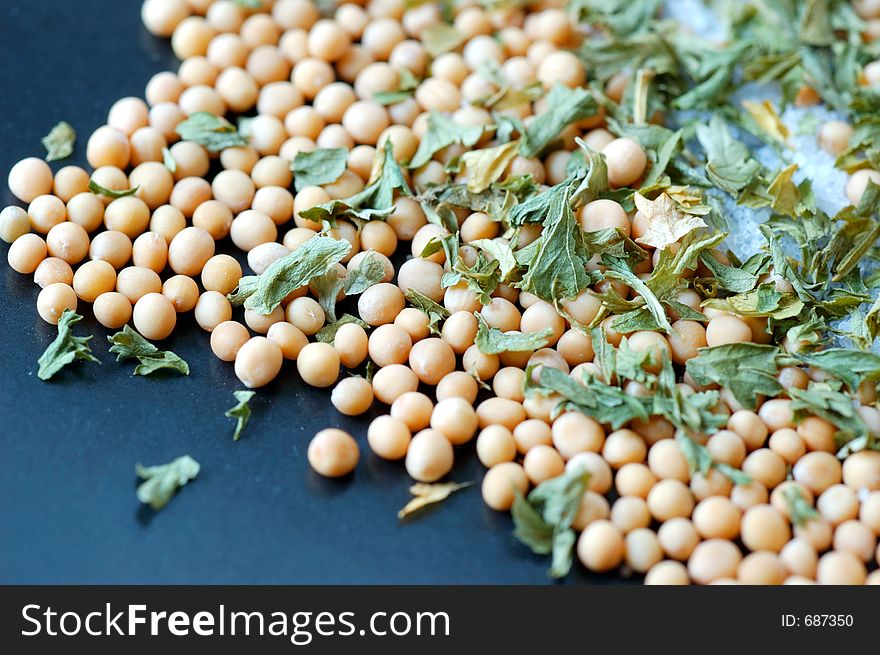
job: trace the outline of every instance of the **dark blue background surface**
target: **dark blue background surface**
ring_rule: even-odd
[[[211,356],[207,336],[188,316],[166,345],[191,363],[191,377],[131,378],[132,364],[117,364],[107,351],[106,330],[95,323],[87,306],[77,333],[94,333],[93,348],[103,365],[73,365],[47,384],[35,378],[36,360],[56,332],[35,313],[36,284],[5,266],[6,244],[1,245],[0,277],[0,583],[545,583],[548,561],[534,557],[512,538],[509,518],[483,507],[477,487],[456,494],[441,506],[403,525],[395,513],[408,499],[409,480],[401,465],[384,463],[369,453],[364,440],[368,419],[349,420],[337,414],[329,402],[329,393],[304,386],[289,363],[280,378],[254,398],[252,422],[240,443],[230,440],[234,423],[222,415],[234,402],[232,391],[240,386],[230,366]],[[73,158],[52,165],[84,164],[85,141],[118,97],[140,95],[151,74],[178,66],[168,44],[147,34],[139,20],[139,0],[0,0],[0,136],[1,203],[12,203],[4,179],[11,165],[23,157],[44,154],[39,140],[58,120],[70,121],[81,135]],[[202,473],[157,515],[138,505],[134,463],[159,464],[188,453],[202,464]],[[309,469],[305,456],[308,441],[317,430],[331,425],[350,429],[362,446],[362,457],[354,477],[340,482],[321,479]],[[483,471],[471,450],[460,454],[452,479],[479,481]],[[578,570],[571,578],[587,580]]]

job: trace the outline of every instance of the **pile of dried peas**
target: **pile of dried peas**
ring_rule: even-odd
[[[370,424],[366,440],[376,456],[403,461],[412,479],[432,484],[450,473],[457,449],[475,439],[478,458],[487,468],[481,495],[492,510],[509,511],[518,493],[579,467],[591,476],[572,526],[578,533],[576,557],[590,571],[605,572],[624,566],[654,584],[721,583],[880,583],[880,452],[867,450],[837,459],[832,424],[816,415],[795,423],[789,400],[782,396],[747,411],[725,392],[717,411],[729,416],[726,427],[703,440],[713,459],[743,471],[753,482],[737,485],[713,468],[706,476],[691,471],[670,423],[659,417],[614,431],[579,411],[553,412],[559,398],[523,395],[528,365],[599,374],[590,335],[579,328],[599,316],[603,302],[588,289],[563,304],[565,317],[550,303],[502,282],[485,305],[464,282],[443,289],[444,250],[421,257],[427,244],[447,231],[428,221],[417,200],[400,194],[389,217],[359,224],[340,219],[332,230],[299,215],[305,209],[362,191],[386,142],[400,163],[414,157],[431,111],[444,112],[460,125],[489,126],[491,114],[471,101],[498,91],[476,72],[483,61],[496,60],[513,85],[585,86],[589,72],[567,48],[582,38],[581,29],[557,2],[489,10],[478,3],[458,3],[452,23],[465,40],[456,50],[431,58],[419,36],[442,19],[439,4],[383,0],[345,2],[326,18],[310,0],[146,0],[141,11],[145,26],[156,36],[169,37],[181,68],[152,77],[145,98],[122,98],[88,140],[87,159],[94,172],[68,165],[54,173],[42,159],[26,158],[9,171],[8,188],[28,208],[7,207],[0,221],[11,267],[41,286],[36,309],[45,321],[56,324],[63,311],[89,302],[99,323],[114,330],[131,322],[146,339],[163,340],[175,329],[177,313],[193,311],[217,358],[234,364],[235,374],[249,389],[264,386],[281,374],[283,361],[293,359],[305,384],[332,388],[331,402],[343,415],[363,415],[377,399],[391,409]],[[356,303],[360,320],[340,327],[331,343],[310,340],[328,321],[305,284],[267,316],[246,309],[241,323],[227,298],[244,274],[236,258],[215,252],[215,242],[229,237],[257,275],[320,233],[350,242],[351,249],[337,266],[340,275],[357,268],[369,251],[385,266],[385,278],[362,293]],[[552,186],[564,180],[576,135],[605,158],[612,187],[629,186],[641,179],[649,162],[639,142],[610,134],[601,115],[571,125],[563,134],[563,147],[541,158],[513,157],[506,170]],[[673,335],[641,330],[627,335],[628,348],[684,364],[703,347],[766,340],[765,321],[707,309],[708,324],[680,319]],[[177,125],[197,112],[244,114],[256,108],[257,115],[248,125],[250,144],[211,153],[198,143],[178,140]],[[356,468],[360,449],[349,433],[330,428],[316,434],[307,451],[310,465],[323,476],[345,476]],[[294,158],[317,148],[347,148],[348,165],[335,182],[292,191]],[[588,203],[576,214],[584,231],[617,228],[634,238],[644,235],[644,216],[604,198]],[[502,332],[549,333],[547,346],[536,351],[483,354],[474,343],[479,320]],[[473,241],[502,238],[499,223],[485,213],[460,213],[461,258],[473,258]],[[405,176],[415,191],[448,181],[444,165],[467,149],[454,143]],[[449,315],[435,336],[423,311],[407,306],[405,292],[412,289],[445,307]],[[836,120],[821,126],[817,140],[830,153],[843,151],[853,128]],[[819,512],[815,520],[793,526],[785,491],[793,486]],[[372,101],[373,94],[398,90],[402,68],[421,80],[411,97],[387,106]],[[851,176],[845,193],[857,205],[869,179],[880,183],[880,173],[865,168]],[[880,432],[874,389],[864,389],[858,411],[872,431]],[[809,370],[787,366],[779,374],[783,387],[806,387]],[[114,199],[89,192],[90,180],[117,192],[137,187],[137,193]],[[607,83],[605,94],[619,101],[630,78],[623,73]],[[396,271],[390,259],[401,241],[411,243],[412,256]],[[371,379],[358,375],[340,378],[340,370],[359,368],[368,360],[377,367]],[[540,99],[514,110],[525,123],[545,108]],[[540,236],[540,225],[527,225],[518,235],[520,249]],[[697,310],[703,298],[687,289],[678,301]],[[474,406],[481,385],[490,384],[494,396]],[[622,343],[607,317],[602,323],[610,343]],[[880,18],[880,7],[862,2],[867,18]],[[217,156],[222,170],[210,182],[205,178]],[[864,72],[876,85],[880,62]],[[165,147],[175,163],[173,174],[163,161]],[[492,145],[489,129],[476,147]],[[418,389],[433,386],[435,399]],[[615,281],[622,296],[632,291]]]

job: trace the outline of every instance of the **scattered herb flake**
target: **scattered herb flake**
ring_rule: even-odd
[[[146,376],[161,370],[168,369],[184,375],[189,375],[189,367],[187,363],[173,352],[160,350],[128,325],[125,325],[122,331],[108,337],[108,341],[112,344],[110,352],[117,355],[117,362],[129,359],[136,359],[140,362],[134,370],[132,374]]]
[[[432,484],[422,483],[417,483],[411,486],[409,490],[414,497],[399,511],[397,515],[399,519],[404,519],[432,504],[441,502],[457,491],[473,485],[473,482],[457,483],[449,482],[451,483],[436,483]]]
[[[792,485],[783,490],[783,497],[787,503],[791,520],[797,527],[804,527],[810,520],[818,519],[820,515],[816,509],[807,501],[799,487],[795,485]]]
[[[166,147],[162,149],[163,159],[164,166],[173,174],[177,171],[177,163],[169,149]]]
[[[188,455],[184,455],[167,464],[148,467],[136,464],[136,475],[145,481],[137,487],[137,496],[139,501],[145,504],[149,504],[155,512],[161,509],[171,500],[177,490],[185,485],[197,476],[201,468],[198,462]]]
[[[553,333],[552,328],[548,328],[538,333],[525,333],[514,331],[504,332],[496,328],[491,328],[479,312],[473,312],[477,319],[478,325],[475,340],[478,349],[481,353],[489,355],[507,352],[525,352],[538,350],[547,344]]]
[[[649,200],[637,192],[634,197],[635,206],[645,218],[646,222],[644,234],[635,239],[636,243],[650,246],[657,249],[663,249],[678,241],[687,234],[706,225],[701,217],[681,211],[676,204],[666,193],[662,193],[653,200]]]
[[[76,139],[76,133],[73,127],[68,123],[60,120],[42,140],[41,142],[47,151],[46,161],[53,161],[65,159],[73,153],[74,146]]]
[[[337,332],[343,325],[350,323],[356,323],[366,330],[370,327],[367,323],[352,315],[345,313],[336,322],[327,324],[317,332],[315,336],[318,341],[326,343],[333,343]]]
[[[549,145],[558,138],[559,134],[570,124],[594,115],[598,110],[598,106],[590,91],[580,87],[573,89],[558,83],[551,90],[546,98],[546,110],[536,116],[527,129],[520,148],[523,157],[536,157]]]
[[[256,392],[248,390],[237,390],[232,393],[237,400],[237,404],[225,412],[225,416],[229,418],[236,418],[237,421],[233,437],[233,441],[238,441],[249,421],[252,411],[248,403],[252,399]]]
[[[449,317],[450,313],[447,309],[416,290],[411,288],[405,292],[406,298],[412,306],[421,311],[428,316],[429,322],[429,331],[433,334],[440,335],[439,323]]]
[[[335,182],[347,168],[349,152],[344,148],[320,148],[309,152],[302,151],[297,154],[291,166],[294,176],[295,190],[300,191],[307,186],[319,186]]]
[[[236,299],[240,301],[242,296],[247,294],[243,302],[245,307],[263,315],[268,315],[277,307],[288,294],[308,283],[314,278],[324,274],[349,253],[351,245],[346,241],[327,236],[317,236],[308,240],[290,254],[275,261],[260,275],[254,280],[241,279]]]
[[[525,497],[517,491],[512,511],[516,537],[536,554],[551,554],[551,567],[548,573],[553,578],[564,578],[571,569],[572,555],[576,537],[571,525],[580,507],[590,476],[586,471],[579,467],[575,467],[559,476],[541,483]]]
[[[225,119],[208,112],[196,112],[177,125],[176,132],[184,140],[194,142],[204,147],[211,152],[218,152],[230,147],[239,147],[248,145],[249,140],[237,130],[235,126]]]
[[[138,190],[140,186],[125,190],[114,190],[106,188],[102,186],[93,180],[90,180],[88,188],[91,193],[114,199],[130,196],[134,195]]]
[[[76,360],[90,361],[101,364],[91,353],[88,343],[92,336],[84,337],[77,337],[72,334],[72,327],[84,318],[70,309],[65,309],[57,324],[58,332],[57,336],[38,359],[39,369],[37,374],[39,379],[47,381],[65,366]]]

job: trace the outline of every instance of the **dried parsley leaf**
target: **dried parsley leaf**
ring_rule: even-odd
[[[773,105],[769,100],[765,100],[759,103],[754,101],[743,100],[741,104],[745,109],[760,131],[773,141],[781,145],[785,145],[791,133],[782,121]]]
[[[527,129],[520,147],[520,154],[525,157],[534,157],[540,154],[546,147],[552,143],[569,124],[595,115],[598,110],[598,106],[590,91],[580,87],[572,89],[557,82],[546,97],[546,110],[534,118]]]
[[[404,67],[398,68],[399,77],[399,81],[397,89],[388,91],[381,91],[374,94],[372,100],[377,103],[384,106],[399,103],[412,97],[415,90],[419,84],[418,78],[408,69]]]
[[[233,437],[233,441],[238,441],[247,424],[252,413],[248,403],[252,399],[256,392],[248,390],[236,390],[233,393],[237,401],[236,405],[226,411],[224,415],[229,418],[236,418],[237,422]]]
[[[610,268],[603,273],[605,277],[623,282],[637,293],[644,301],[646,310],[650,313],[658,328],[663,329],[667,334],[671,334],[675,331],[668,319],[666,311],[657,296],[651,288],[621,262],[614,262]],[[617,323],[614,329],[618,329]]]
[[[177,125],[176,132],[183,140],[192,141],[201,145],[211,152],[219,152],[226,148],[245,146],[249,143],[248,138],[239,132],[236,127],[224,118],[215,115],[209,112],[196,112]]]
[[[804,527],[809,521],[820,518],[819,512],[806,499],[800,489],[797,485],[791,485],[783,490],[783,497],[787,504],[789,509],[789,513],[792,523],[798,527]]]
[[[324,274],[312,279],[310,283],[315,289],[320,304],[331,323],[336,322],[336,305],[340,291],[344,291],[347,296],[357,295],[364,292],[369,287],[383,280],[385,275],[385,267],[381,260],[377,257],[375,252],[370,251],[357,268],[351,270],[345,275],[340,275],[336,267],[332,267]]]
[[[558,192],[549,191],[536,197],[548,196],[549,204],[533,203],[536,211],[544,211],[544,229],[541,237],[528,246],[516,252],[517,263],[528,268],[517,287],[555,305],[561,300],[574,298],[590,284],[590,278],[586,270],[586,266],[592,255],[587,246],[584,233],[574,215],[569,200],[569,187],[564,187]]]
[[[477,319],[478,325],[475,341],[479,351],[485,354],[498,354],[506,352],[525,352],[538,350],[546,345],[553,333],[550,327],[538,333],[524,333],[516,331],[503,332],[496,328],[491,328],[479,312],[473,312]]]
[[[813,296],[806,290],[806,283],[790,262],[778,238],[766,224],[761,224],[758,227],[767,242],[767,247],[771,256],[775,272],[786,279],[792,285],[799,299],[806,302],[813,300]]]
[[[440,331],[438,327],[439,323],[449,317],[450,313],[446,308],[427,297],[416,290],[411,288],[405,292],[406,298],[412,306],[418,309],[428,316],[429,320],[429,330],[432,334],[439,335]]]
[[[65,366],[78,359],[100,363],[91,353],[88,343],[92,336],[84,337],[73,336],[72,327],[84,318],[71,310],[65,309],[57,324],[58,332],[57,336],[38,359],[38,378],[45,381],[52,377]]]
[[[698,473],[705,478],[713,467],[735,484],[744,485],[752,483],[752,478],[740,470],[726,464],[715,462],[705,446],[696,442],[681,430],[677,430],[675,437],[688,463],[691,474]]]
[[[755,289],[725,298],[710,298],[704,302],[702,306],[729,312],[743,316],[762,317],[772,317],[778,320],[795,317],[800,314],[804,306],[795,293],[778,292],[773,284],[763,284]]]
[[[720,288],[735,293],[745,293],[751,291],[755,287],[760,277],[739,268],[720,263],[710,252],[703,252],[700,256],[700,260],[709,270]]]
[[[236,301],[244,294],[242,290],[242,282],[246,285],[247,296],[243,303],[245,307],[263,315],[269,315],[288,294],[308,283],[314,278],[324,274],[349,253],[351,246],[346,240],[338,240],[328,236],[317,236],[308,240],[290,254],[273,262],[255,281],[243,278],[236,293]]]
[[[485,256],[482,251],[478,252],[476,260],[472,266],[468,267],[463,260],[457,256],[457,249],[451,259],[454,263],[450,272],[444,273],[441,279],[441,286],[445,288],[453,286],[464,280],[470,290],[474,292],[481,304],[488,304],[501,279],[500,266],[498,261]]]
[[[256,291],[259,285],[259,276],[254,275],[250,276],[244,276],[240,278],[238,286],[231,293],[227,294],[227,298],[234,307],[239,307]]]
[[[569,4],[570,10],[576,13],[580,22],[600,25],[616,35],[625,36],[649,30],[658,11],[662,4],[662,0],[573,0]]]
[[[434,503],[441,502],[457,491],[473,485],[473,482],[457,483],[452,482],[448,483],[436,483],[432,484],[422,483],[417,483],[411,486],[409,490],[414,497],[399,511],[397,515],[399,519],[403,519]]]
[[[645,234],[635,239],[636,243],[647,245],[659,249],[663,249],[680,239],[694,230],[707,225],[700,216],[681,211],[673,200],[664,192],[653,200],[649,200],[637,192],[634,196],[634,200],[636,207],[646,219]]]
[[[794,353],[795,357],[808,366],[820,369],[843,382],[854,394],[864,381],[875,382],[880,381],[880,355],[872,352],[868,352],[838,348],[829,348],[824,350],[808,353]]]
[[[308,152],[302,151],[297,154],[291,166],[294,176],[295,190],[299,191],[308,186],[319,186],[335,182],[346,169],[349,155],[348,150],[344,148],[321,148]]]
[[[865,438],[869,433],[867,427],[856,410],[853,399],[844,393],[834,390],[823,384],[813,384],[805,390],[793,388],[787,391],[792,400],[791,406],[797,420],[812,414],[820,417],[830,422],[839,429],[838,437],[842,442],[847,443],[857,438]]]
[[[461,156],[462,167],[467,179],[467,188],[472,193],[481,193],[502,177],[512,161],[516,158],[519,141],[513,141],[493,147],[468,151]]]
[[[429,115],[427,123],[427,131],[420,141],[418,149],[409,163],[409,168],[418,168],[429,162],[437,152],[453,144],[459,144],[468,148],[474,146],[481,138],[485,129],[481,126],[472,126],[460,125],[440,112],[432,111]]]
[[[470,242],[470,245],[489,255],[494,260],[498,262],[499,266],[500,281],[506,281],[510,275],[518,267],[514,252],[510,245],[501,241],[492,239],[481,239]]]
[[[177,168],[177,163],[169,149],[167,147],[162,149],[163,159],[163,164],[172,174],[176,172]]]
[[[96,195],[101,195],[109,198],[116,199],[134,195],[138,190],[140,186],[125,190],[114,190],[103,187],[93,180],[90,180],[88,188],[90,192]]]
[[[541,483],[524,498],[518,491],[512,508],[515,536],[537,554],[552,554],[552,563],[548,574],[554,578],[561,578],[569,573],[572,562],[572,553],[576,538],[571,525],[578,511],[590,477],[589,473],[578,466],[559,476]]]
[[[360,263],[358,267],[349,271],[345,279],[344,290],[347,296],[357,295],[362,293],[372,286],[382,281],[385,277],[385,268],[384,264],[375,251],[369,251]]]
[[[737,401],[746,409],[754,409],[757,404],[756,395],[762,395],[773,398],[784,390],[776,378],[778,371],[777,359],[781,352],[778,347],[774,346],[749,343],[737,343],[701,349],[698,356],[689,360],[686,365],[687,372],[700,385],[718,384],[730,389]]]
[[[235,4],[243,8],[250,9],[261,9],[264,7],[263,0],[234,0]]]
[[[108,341],[112,344],[110,352],[117,355],[117,362],[129,359],[136,359],[140,362],[133,372],[134,375],[149,375],[159,370],[169,369],[184,375],[189,375],[189,368],[187,363],[173,352],[160,350],[134,330],[126,324],[122,331],[108,337]]]
[[[751,184],[760,172],[761,166],[752,156],[747,147],[732,137],[726,122],[715,113],[707,125],[696,125],[696,136],[706,152],[707,162],[705,167],[710,180],[719,188],[734,196]]]
[[[177,490],[185,485],[197,476],[200,470],[200,464],[188,455],[184,455],[164,465],[145,467],[139,464],[136,465],[136,475],[145,481],[137,487],[137,496],[139,501],[150,506],[157,511],[163,508],[171,499]]]
[[[429,27],[421,32],[421,40],[425,48],[432,57],[436,57],[446,52],[454,50],[464,43],[465,37],[462,33],[450,25],[443,23],[439,23]]]
[[[336,314],[336,304],[339,298],[339,294],[343,289],[345,282],[345,275],[335,267],[331,267],[326,272],[311,279],[309,285],[314,291],[318,301],[325,314],[327,320],[334,323],[337,319]]]
[[[67,158],[73,153],[74,146],[76,139],[76,133],[73,127],[65,121],[61,121],[52,128],[52,130],[40,141],[47,151],[46,161],[50,162]]]
[[[335,322],[327,324],[318,331],[315,336],[318,341],[332,344],[339,329],[344,325],[350,323],[356,323],[366,330],[370,327],[367,323],[356,317],[350,314],[346,313]]]
[[[642,400],[628,395],[620,388],[607,384],[596,378],[585,374],[580,382],[576,381],[562,371],[548,367],[541,367],[540,379],[537,385],[531,382],[531,367],[526,371],[527,391],[545,394],[556,393],[562,396],[561,404],[556,408],[555,413],[570,409],[586,414],[602,424],[611,425],[614,430],[635,419],[647,420],[650,414]]]
[[[338,216],[345,216],[365,221],[386,217],[393,212],[395,192],[408,196],[412,194],[402,170],[393,155],[393,146],[388,139],[382,152],[377,152],[368,185],[359,193],[344,199],[336,199],[300,212],[302,217],[320,224],[327,221],[333,224]]]

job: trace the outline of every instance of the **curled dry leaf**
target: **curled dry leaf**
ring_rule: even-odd
[[[678,241],[693,230],[707,226],[701,217],[681,211],[673,200],[665,193],[660,194],[655,200],[649,200],[637,192],[634,197],[636,208],[645,216],[647,222],[644,235],[634,240],[638,243],[650,246],[661,250]]]
[[[433,484],[419,483],[415,484],[410,487],[410,492],[414,497],[398,513],[398,518],[403,519],[429,505],[443,501],[453,493],[462,489],[473,485],[473,482],[457,483],[450,482]]]
[[[790,132],[782,121],[774,107],[770,101],[766,100],[759,102],[743,100],[742,104],[744,108],[762,131],[771,138],[781,144],[785,144],[790,136]]]

